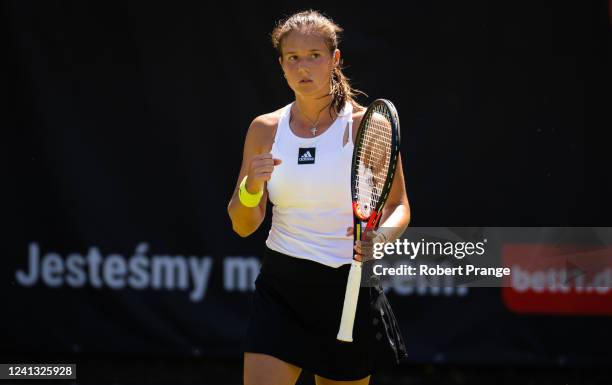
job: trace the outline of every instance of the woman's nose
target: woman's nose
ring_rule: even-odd
[[[298,69],[300,70],[304,69],[308,70],[310,68],[310,64],[308,60],[304,59],[299,59],[298,64]]]
[[[310,71],[310,67],[306,64],[304,65],[299,65],[298,68],[298,73],[301,75],[308,75]]]

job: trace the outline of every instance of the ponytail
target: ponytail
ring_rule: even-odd
[[[349,79],[345,76],[340,67],[337,66],[333,68],[331,79],[331,88],[332,100],[331,107],[337,114],[341,111],[347,101],[351,103],[354,108],[361,109],[361,107],[355,100],[355,96],[359,94],[366,95],[366,94],[359,90],[353,89],[349,83]]]

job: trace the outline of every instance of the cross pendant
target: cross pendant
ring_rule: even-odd
[[[316,127],[312,127],[310,130],[313,136],[316,136],[317,129]]]

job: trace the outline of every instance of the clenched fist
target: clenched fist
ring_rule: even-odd
[[[246,183],[246,188],[249,193],[256,194],[263,189],[265,182],[269,181],[275,166],[281,164],[281,160],[274,158],[271,153],[264,153],[253,156],[250,160],[248,171],[248,177]]]

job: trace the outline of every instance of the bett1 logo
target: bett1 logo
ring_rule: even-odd
[[[537,244],[513,244],[502,246],[502,264],[511,268],[511,276],[504,278],[502,293],[504,303],[512,311],[518,313],[584,315],[612,315],[612,247],[606,246],[591,247],[582,245],[566,245],[560,246]]]

